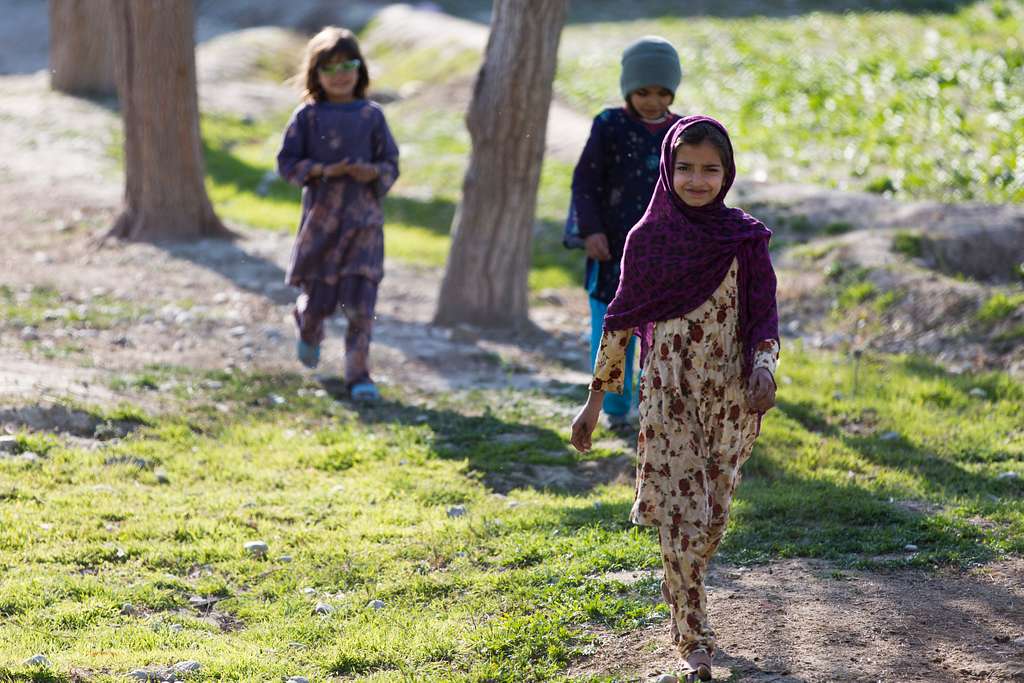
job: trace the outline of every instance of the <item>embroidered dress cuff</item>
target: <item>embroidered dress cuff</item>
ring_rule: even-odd
[[[626,350],[632,335],[632,329],[603,331],[594,369],[594,377],[589,389],[596,391],[606,391],[621,394],[623,391]]]
[[[777,340],[773,339],[768,339],[759,343],[755,351],[753,366],[754,369],[763,368],[767,369],[774,376],[777,368],[779,353],[779,344]]]

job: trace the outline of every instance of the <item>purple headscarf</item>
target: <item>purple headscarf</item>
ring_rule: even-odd
[[[696,123],[706,122],[719,129],[728,140],[728,132],[721,123],[707,116],[690,116],[680,119],[666,134],[662,147],[659,178],[646,213],[627,235],[617,293],[609,306],[604,322],[605,330],[636,329],[641,339],[641,365],[652,342],[654,323],[679,317],[696,309],[714,293],[726,276],[734,258],[738,259],[738,297],[740,336],[744,346],[743,377],[749,375],[756,345],[763,340],[778,339],[778,321],[775,297],[776,279],[768,251],[768,242],[772,233],[761,222],[739,209],[726,207],[724,199],[735,179],[735,166],[731,159],[723,159],[726,174],[719,194],[709,205],[690,207],[673,190],[674,152],[685,130]]]

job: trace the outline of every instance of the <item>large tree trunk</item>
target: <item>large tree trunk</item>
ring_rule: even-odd
[[[99,96],[108,96],[116,94],[116,84],[112,43],[110,39],[112,27],[109,0],[49,0],[49,24],[50,28],[49,55],[51,75],[51,88],[74,95]]]
[[[125,191],[124,210],[111,231],[112,236],[138,241],[183,240],[232,235],[215,215],[204,186],[204,165],[199,126],[195,68],[193,4],[191,0],[111,0],[117,72],[124,124]]]
[[[488,327],[526,328],[528,321],[528,278],[536,202],[559,39],[569,0],[495,0],[490,34],[483,64],[478,74],[466,121],[472,139],[472,156],[464,179],[462,200],[454,217],[452,243],[434,322],[444,325],[467,323]]]

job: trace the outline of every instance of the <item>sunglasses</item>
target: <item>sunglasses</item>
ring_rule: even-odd
[[[349,60],[338,62],[332,65],[321,65],[317,68],[320,72],[329,75],[336,74],[342,72],[348,72],[358,69],[362,63],[360,59],[352,59]]]

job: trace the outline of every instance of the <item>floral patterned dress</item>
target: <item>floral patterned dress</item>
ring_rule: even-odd
[[[635,499],[630,518],[635,524],[659,527],[675,626],[674,634],[684,655],[698,646],[713,652],[715,639],[704,613],[703,574],[725,531],[733,492],[740,480],[740,467],[748,458],[759,430],[760,416],[746,407],[737,301],[737,264],[735,260],[720,286],[701,306],[679,318],[657,323],[640,384],[640,426]],[[625,352],[632,330],[605,331],[590,389],[621,392]],[[759,343],[755,353],[754,368],[767,368],[774,376],[779,352],[778,341],[772,338]]]

